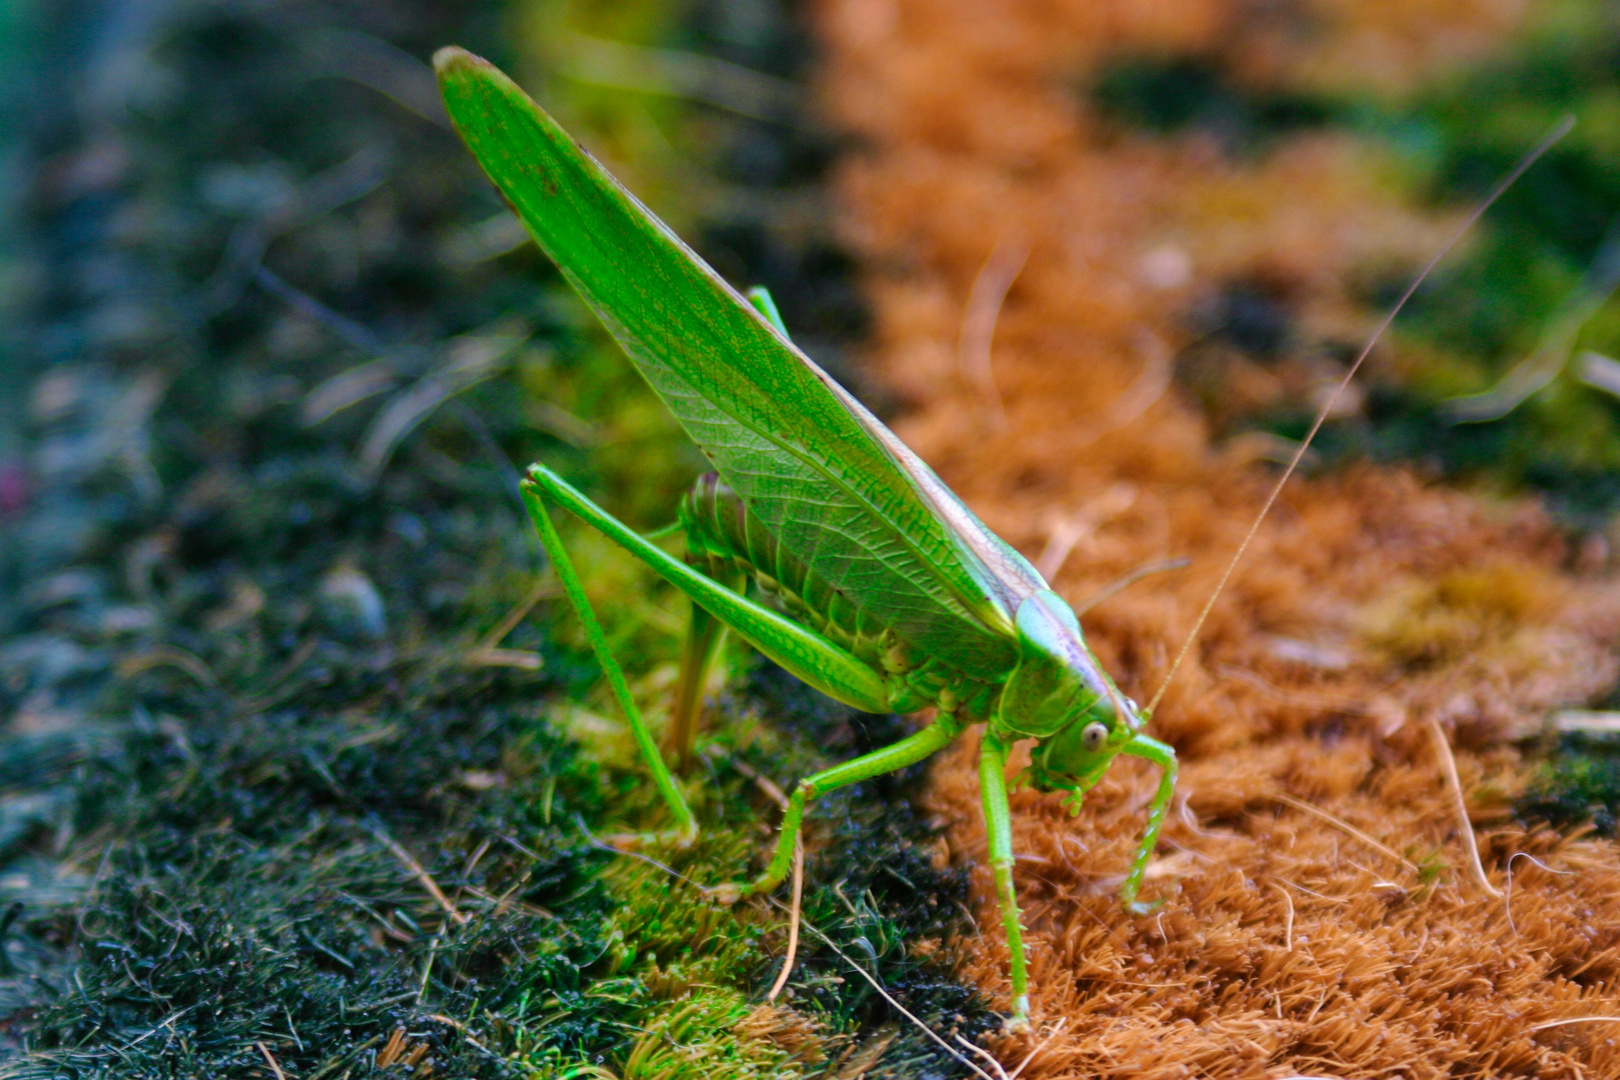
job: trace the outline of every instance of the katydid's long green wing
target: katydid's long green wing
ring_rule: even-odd
[[[688,432],[759,519],[787,549],[914,644],[969,674],[999,675],[1014,663],[1012,614],[1023,597],[1045,585],[1025,560],[987,529],[887,428],[785,339],[583,150],[513,82],[484,60],[452,47],[434,57],[449,114],[476,158],[541,246],[611,331]]]

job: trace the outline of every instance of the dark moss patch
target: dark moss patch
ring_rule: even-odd
[[[1089,98],[1105,116],[1121,125],[1161,134],[1195,131],[1214,137],[1228,153],[1242,157],[1261,153],[1278,138],[1302,128],[1318,127],[1343,120],[1346,110],[1343,104],[1319,95],[1260,90],[1242,85],[1227,72],[1217,58],[1177,56],[1117,58],[1102,71],[1089,89]]]
[[[1612,754],[1595,755],[1584,751],[1589,748],[1565,745],[1559,759],[1546,765],[1537,783],[1517,802],[1516,811],[1520,819],[1528,824],[1544,823],[1560,829],[1571,829],[1589,824],[1597,835],[1611,837],[1616,833],[1617,816],[1620,812],[1620,760]]]
[[[643,768],[569,735],[571,718],[607,706],[564,604],[546,597],[484,657],[475,647],[531,593],[541,560],[512,493],[513,463],[542,456],[637,525],[661,524],[698,463],[669,420],[532,249],[469,258],[470,236],[503,211],[450,133],[319,61],[319,30],[343,27],[401,47],[396,74],[426,75],[416,58],[453,39],[506,63],[497,5],[287,3],[190,7],[120,43],[142,59],[108,97],[62,95],[39,113],[39,185],[20,237],[36,287],[14,302],[29,430],[0,432],[26,449],[24,494],[0,523],[0,1021],[0,1070],[10,1076],[383,1075],[528,1076],[597,1069],[712,1076],[797,1076],[869,1050],[873,1076],[955,1075],[961,1068],[907,1027],[829,950],[810,948],[792,1014],[751,1021],[781,953],[781,914],[763,903],[720,909],[696,887],[753,873],[776,817],[729,756],[783,780],[900,736],[901,720],[847,715],[766,666],[732,695],[696,800],[707,832],[694,850],[621,859],[597,838],[658,820]],[[965,880],[913,850],[931,831],[904,807],[920,770],[847,791],[818,810],[810,902],[824,931],[922,1017],[973,1035],[995,1018],[916,942],[951,932]],[[743,224],[741,274],[767,277],[829,347],[861,325],[841,255],[763,219]],[[502,357],[480,385],[424,414],[370,459],[365,449],[453,352],[498,346]],[[614,633],[647,658],[673,655],[652,594],[627,576],[610,612]],[[808,185],[826,155],[805,143],[772,168],[737,165],[738,180]]]

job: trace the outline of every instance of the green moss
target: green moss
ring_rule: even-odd
[[[1347,104],[1321,95],[1258,90],[1241,85],[1224,71],[1215,57],[1131,56],[1118,58],[1105,66],[1090,88],[1090,96],[1103,115],[1119,124],[1167,135],[1194,130],[1216,137],[1228,152],[1241,157],[1264,153],[1281,137],[1301,129],[1319,127],[1344,120]]]
[[[1516,803],[1516,811],[1521,820],[1531,824],[1545,824],[1563,830],[1574,830],[1589,826],[1599,835],[1614,837],[1620,813],[1620,759],[1614,741],[1567,734],[1561,740],[1557,756],[1543,763],[1536,779]]]
[[[1555,511],[1582,526],[1597,526],[1620,506],[1620,403],[1567,373],[1504,417],[1488,424],[1456,425],[1443,412],[1446,398],[1483,391],[1535,349],[1551,319],[1579,287],[1620,205],[1620,29],[1596,0],[1566,0],[1538,7],[1528,28],[1493,57],[1400,96],[1335,96],[1253,85],[1237,53],[1124,58],[1107,69],[1088,91],[1105,116],[1124,126],[1171,136],[1193,129],[1214,136],[1236,158],[1265,153],[1280,138],[1303,127],[1336,129],[1390,150],[1390,177],[1416,202],[1461,209],[1479,199],[1562,115],[1574,114],[1577,127],[1509,190],[1476,228],[1463,253],[1449,260],[1411,302],[1393,331],[1395,351],[1409,360],[1375,377],[1364,417],[1328,422],[1316,447],[1324,459],[1407,460],[1499,491],[1542,491]],[[1610,301],[1581,327],[1572,347],[1620,356],[1620,304]],[[1275,362],[1277,347],[1251,341],[1229,317],[1193,311],[1188,317],[1197,334],[1221,336],[1263,363]],[[1412,267],[1366,268],[1358,290],[1369,309],[1387,308],[1405,287]],[[1242,424],[1297,438],[1310,424],[1307,406],[1291,402],[1240,418]],[[1272,315],[1291,345],[1353,355],[1360,341],[1307,342],[1283,304]],[[1221,416],[1221,403],[1206,398],[1224,383],[1217,371],[1192,386]]]

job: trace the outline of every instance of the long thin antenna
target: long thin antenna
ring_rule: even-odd
[[[1296,449],[1287,467],[1272,488],[1260,511],[1230,561],[1146,709],[1151,714],[1159,703],[1196,640],[1213,608],[1288,480],[1293,474],[1339,398],[1370,353],[1399,313],[1440,262],[1472,228],[1483,214],[1541,157],[1571,130],[1575,122],[1574,115],[1566,115],[1497,183],[1421,270],[1383,319],[1321,408],[1308,432]]]

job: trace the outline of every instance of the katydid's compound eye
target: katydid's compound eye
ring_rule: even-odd
[[[1081,739],[1084,750],[1088,752],[1097,752],[1103,748],[1107,740],[1108,730],[1104,723],[1095,722],[1086,726],[1081,733]]]

